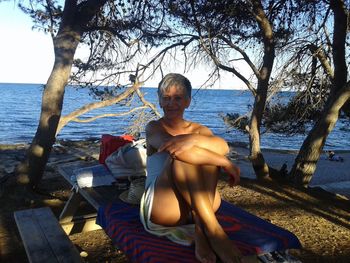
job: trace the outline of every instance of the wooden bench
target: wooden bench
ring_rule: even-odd
[[[29,260],[32,263],[49,262],[51,263],[56,262],[62,263],[75,262],[83,262],[78,251],[59,224],[51,209],[47,207],[40,208],[23,210],[14,212],[14,216]]]

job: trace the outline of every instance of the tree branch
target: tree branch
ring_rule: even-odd
[[[321,64],[323,68],[329,77],[333,80],[334,78],[334,73],[332,68],[327,58],[325,53],[321,47],[317,47],[317,46],[313,44],[309,44],[308,47],[310,51],[311,51],[313,56],[317,57]]]
[[[87,104],[65,116],[62,116],[58,125],[56,136],[65,125],[70,121],[85,113],[94,109],[100,108],[112,105],[117,103],[127,98],[128,97],[138,89],[139,89],[143,82],[135,82],[134,85],[129,88],[122,93],[115,97],[111,99]]]
[[[248,88],[252,92],[255,97],[256,95],[256,91],[255,89],[247,79],[234,68],[236,67],[229,67],[221,63],[218,58],[212,51],[208,49],[207,45],[204,42],[203,44],[203,40],[202,39],[201,44],[202,48],[204,49],[206,53],[210,56],[215,65],[221,69],[232,73],[235,75],[245,83]]]
[[[139,89],[137,89],[136,92],[138,96],[144,105],[152,109],[158,117],[161,117],[160,113],[158,111],[154,105],[146,100],[143,95]]]
[[[225,42],[228,46],[234,49],[239,52],[242,56],[243,58],[250,67],[254,73],[257,78],[259,78],[260,74],[259,70],[256,68],[254,64],[250,59],[246,52],[242,49],[230,41],[230,40],[223,36],[218,37]]]
[[[134,108],[126,112],[118,113],[113,113],[103,114],[96,116],[84,119],[74,118],[73,118],[69,121],[72,121],[82,123],[86,123],[91,122],[97,119],[108,117],[112,117],[123,116],[130,114],[135,111],[147,108],[149,107],[145,105],[146,106],[142,106]]]

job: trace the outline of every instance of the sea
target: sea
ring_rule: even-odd
[[[44,86],[40,84],[30,84],[0,83],[0,144],[7,144],[30,143],[36,131],[40,114],[42,93]],[[193,89],[191,105],[185,113],[185,118],[208,126],[215,134],[224,138],[228,141],[244,145],[249,144],[248,134],[227,126],[222,117],[228,113],[247,114],[253,105],[253,97],[250,91],[246,90],[202,89]],[[132,120],[131,115],[103,118],[87,123],[69,122],[56,137],[60,140],[82,140],[90,138],[100,138],[102,134],[111,134],[118,135],[126,133]],[[298,150],[307,134],[286,135],[267,131],[261,135],[261,147],[267,149]],[[334,129],[327,139],[324,149],[336,151],[341,150],[350,150],[350,129],[349,120],[339,120]],[[65,92],[63,111],[63,116],[90,102],[97,101],[88,89],[68,86]],[[130,108],[126,105],[115,105],[95,110],[80,117],[85,118],[107,113],[127,112]],[[157,105],[159,112],[161,113],[157,100],[157,93],[155,88],[141,88],[147,100]],[[275,100],[288,101],[293,94],[289,92],[282,92],[275,96]]]

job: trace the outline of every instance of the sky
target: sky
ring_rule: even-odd
[[[32,30],[32,22],[29,16],[23,13],[17,6],[17,1],[0,1],[0,34],[1,38],[0,45],[0,83],[36,83],[45,84],[50,74],[54,60],[53,47],[50,35],[36,30]],[[243,84],[237,78],[233,78],[231,74],[223,74],[221,80],[216,84],[214,88],[227,89],[243,89]],[[205,68],[202,67],[184,74],[192,83],[193,87],[198,87],[202,84],[203,80],[209,73]],[[159,80],[155,78],[145,83],[145,86],[152,87],[156,87]],[[182,73],[174,69],[172,72]]]
[[[0,83],[46,83],[52,68],[54,59],[52,42],[50,36],[46,35],[42,32],[38,32],[31,29],[32,25],[31,19],[20,10],[19,9],[14,1],[0,2],[0,34],[1,38],[0,45]]]

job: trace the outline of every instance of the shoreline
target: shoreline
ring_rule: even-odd
[[[350,150],[336,151],[335,153],[344,159],[344,162],[330,161],[327,156],[327,151],[323,151],[317,165],[316,170],[309,184],[309,188],[315,188],[319,187],[325,191],[340,197],[340,198],[350,200]],[[73,158],[68,156],[66,157],[55,156],[55,153],[65,152],[72,155],[81,156],[85,153],[98,159],[99,152],[100,138],[91,137],[84,140],[59,140],[54,144],[48,164],[55,162],[63,162]],[[241,169],[241,177],[255,180],[256,176],[248,157],[249,155],[249,149],[248,145],[240,142],[230,142],[230,152],[229,156]],[[282,165],[286,164],[289,172],[299,151],[266,148],[262,148],[263,155],[269,166],[277,170],[281,169]],[[24,158],[24,153],[30,144],[20,143],[18,144],[0,144],[0,152],[15,150],[22,151],[22,156],[17,156],[15,161],[6,161],[6,158],[0,166],[0,172],[2,169],[6,173],[14,173],[16,164],[20,163],[18,159]],[[73,152],[68,152],[73,150]]]
[[[342,162],[329,160],[326,151],[323,151],[317,163],[315,172],[307,188],[312,188],[314,189],[319,188],[342,199],[350,200],[350,151],[338,152],[337,150],[336,154],[345,160]],[[282,165],[286,165],[286,169],[290,172],[298,153],[298,151],[290,151],[270,149],[261,149],[265,160],[269,166],[277,170],[281,169]],[[241,169],[241,177],[252,179],[256,179],[255,173],[248,157],[249,153],[249,149],[238,147],[232,147],[234,152],[233,158]]]
[[[60,145],[61,143],[65,144],[69,143],[92,142],[98,142],[100,141],[100,137],[89,137],[85,139],[70,140],[72,139],[58,139],[54,145]],[[0,143],[0,150],[4,150],[13,148],[14,147],[27,147],[32,143],[28,142],[27,143],[23,142],[20,142],[18,143]],[[300,150],[292,149],[285,149],[275,148],[261,147],[262,152],[263,151],[269,152],[284,153],[298,153],[299,151]],[[228,144],[234,148],[243,148],[249,150],[249,144],[245,142],[236,141],[232,142],[229,141]],[[337,153],[350,153],[350,149],[340,149],[338,150],[333,150]],[[325,153],[330,150],[322,150],[322,153]]]

